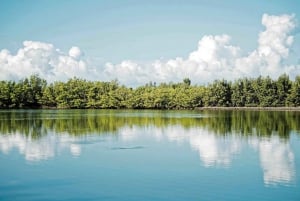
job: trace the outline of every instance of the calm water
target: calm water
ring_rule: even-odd
[[[277,201],[300,200],[300,112],[210,111],[150,111],[108,110],[27,110],[5,111],[1,110],[0,115],[0,200],[40,200],[178,200],[244,200],[268,200]]]

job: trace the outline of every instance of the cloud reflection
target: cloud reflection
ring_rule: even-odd
[[[192,149],[198,152],[201,161],[204,167],[230,167],[235,156],[240,153],[242,148],[245,144],[242,145],[242,137],[233,134],[227,135],[217,135],[213,132],[203,128],[185,128],[179,125],[174,125],[161,128],[152,126],[146,128],[135,126],[121,128],[118,133],[121,140],[125,142],[139,140],[139,139],[146,140],[153,138],[157,141],[168,141],[174,143],[181,144],[188,143]],[[8,135],[0,135],[0,151],[7,154],[15,148],[29,161],[35,161],[46,160],[54,157],[65,150],[69,151],[72,155],[76,157],[81,155],[80,138],[72,136],[66,133],[58,135],[50,134],[36,138],[17,133]],[[261,166],[263,173],[263,180],[266,185],[283,184],[290,184],[294,179],[296,174],[295,169],[294,155],[289,143],[274,135],[268,138],[262,138],[254,136],[248,141],[248,145],[258,151]],[[112,136],[106,136],[109,138]]]
[[[2,152],[7,154],[15,148],[19,151],[19,153],[24,155],[25,159],[28,161],[36,161],[45,160],[49,159],[53,157],[57,154],[66,149],[69,149],[71,154],[74,156],[79,156],[81,153],[81,149],[80,145],[76,144],[76,139],[71,137],[68,135],[46,135],[36,139],[17,133],[13,134],[7,135],[0,135],[0,149]]]
[[[200,135],[194,135],[190,137],[190,143],[193,149],[199,151],[199,155],[201,160],[206,167],[215,166],[219,166],[226,167],[230,166],[234,155],[238,154],[240,151],[241,146],[238,140],[235,136],[218,137],[215,135],[206,131],[202,131]]]
[[[222,136],[215,135],[215,133],[205,129],[193,128],[186,129],[186,128],[179,126],[171,126],[162,128],[152,127],[143,131],[137,127],[133,128],[128,132],[128,128],[121,131],[120,135],[125,137],[122,139],[133,140],[140,137],[150,136],[155,138],[158,141],[166,140],[180,144],[188,142],[192,149],[198,151],[200,159],[205,167],[212,167],[216,166],[225,168],[230,167],[235,156],[241,152],[242,146],[242,138],[234,134]],[[260,138],[256,136],[249,141],[249,146],[259,151],[260,164],[262,168],[264,177],[263,180],[266,185],[279,184],[287,184],[292,182],[295,176],[295,172],[294,155],[288,142],[284,141],[277,136],[272,135],[270,138]]]
[[[213,166],[218,165],[218,166],[227,167],[231,165],[232,160],[235,155],[239,153],[241,148],[240,139],[233,135],[223,136],[216,136],[214,133],[204,129],[195,128],[191,128],[187,129],[182,127],[178,125],[179,126],[171,126],[163,128],[151,127],[146,131],[142,131],[136,127],[131,128],[129,132],[127,127],[120,131],[121,138],[125,140],[133,140],[139,137],[140,134],[147,135],[153,137],[158,141],[161,141],[162,139],[166,139],[171,142],[175,142],[181,144],[185,142],[189,143],[192,149],[198,151],[200,159],[203,163],[205,167]]]
[[[294,155],[290,147],[289,143],[284,142],[277,136],[272,136],[271,138],[258,140],[256,139],[251,142],[254,147],[259,150],[260,163],[263,170],[264,178],[264,183],[267,185],[273,185],[281,183],[291,183],[295,176],[295,172]]]

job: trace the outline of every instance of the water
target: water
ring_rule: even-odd
[[[141,111],[133,110],[16,110],[12,111],[2,110],[0,114],[0,200],[123,200],[260,200],[300,200],[300,112],[234,111],[155,111],[147,110]]]

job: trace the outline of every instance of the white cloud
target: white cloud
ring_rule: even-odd
[[[253,75],[251,74],[269,75],[272,77],[276,77],[283,73],[287,73],[291,75],[294,75],[299,73],[300,66],[292,66],[284,65],[282,61],[288,58],[289,54],[290,48],[293,42],[293,36],[289,35],[289,34],[296,26],[293,15],[271,16],[264,14],[262,18],[262,23],[267,29],[259,34],[258,43],[258,48],[252,52],[246,57],[238,58],[236,61],[236,66],[238,70],[246,75],[248,74]]]
[[[15,55],[11,54],[8,50],[4,49],[0,51],[0,80],[16,80],[24,78],[29,76],[33,74],[38,74],[49,81],[62,80],[66,80],[73,77],[81,77],[94,79],[97,75],[94,69],[88,66],[88,64],[85,60],[81,59],[82,54],[81,50],[77,47],[72,47],[70,50],[68,55],[57,49],[51,44],[33,41],[23,41],[23,47],[19,49]]]
[[[130,71],[130,74],[136,76],[125,76],[121,78],[123,82],[128,83],[129,81],[141,84],[151,81],[163,82],[176,81],[180,81],[185,77],[189,77],[197,83],[201,83],[210,82],[214,80],[223,78],[231,80],[241,77],[255,77],[261,75],[268,75],[275,78],[284,73],[288,74],[292,77],[300,73],[300,68],[299,64],[293,65],[284,64],[284,62],[289,56],[290,49],[294,38],[289,34],[296,26],[294,15],[290,15],[272,16],[264,14],[262,18],[262,25],[265,26],[265,30],[259,34],[258,43],[258,47],[248,54],[244,54],[240,47],[229,44],[231,37],[225,34],[215,36],[209,35],[205,36],[199,41],[197,50],[190,53],[186,59],[180,57],[166,61],[162,61],[158,60],[149,65],[138,64],[131,61],[126,61],[135,69]],[[110,64],[108,68],[111,74],[117,74],[124,69],[121,64]],[[143,76],[146,72],[147,76]]]
[[[117,78],[120,82],[125,84],[134,85],[137,83],[143,83],[143,80],[148,78],[147,77],[149,72],[147,72],[147,68],[144,68],[136,63],[129,60],[127,60],[120,63],[121,64],[114,65],[111,63],[106,63],[105,66],[103,73],[104,74],[111,79],[113,79]]]
[[[7,49],[0,50],[0,80],[14,79],[14,80],[26,77],[32,74],[38,74],[49,81],[60,80],[65,80],[74,76],[93,80],[98,79],[106,80],[117,79],[123,84],[130,85],[137,85],[144,84],[151,81],[160,82],[180,81],[187,76],[195,83],[204,83],[223,78],[232,80],[241,77],[255,77],[259,75],[269,75],[274,78],[278,77],[281,73],[286,73],[293,77],[300,73],[300,64],[286,64],[294,39],[291,33],[296,26],[294,15],[288,15],[272,16],[264,13],[261,23],[266,28],[258,36],[258,44],[257,48],[250,52],[245,54],[241,48],[230,43],[231,37],[225,34],[213,36],[209,35],[204,36],[200,39],[197,49],[189,54],[186,58],[180,57],[166,61],[158,60],[148,63],[139,63],[129,60],[125,60],[119,64],[115,64],[108,62],[104,66],[96,68],[97,64],[93,64],[87,61],[79,47],[71,47],[67,54],[55,48],[52,44],[30,41],[25,41],[22,46],[14,56]]]
[[[75,46],[71,48],[70,48],[69,52],[69,56],[74,58],[77,59],[82,55],[82,53],[80,49],[78,49],[80,48]]]

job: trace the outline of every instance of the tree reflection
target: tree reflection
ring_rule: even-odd
[[[292,131],[300,131],[300,113],[290,111],[286,112],[272,111],[204,111],[200,112],[194,111],[151,111],[105,110],[18,110],[14,111],[0,111],[0,134],[19,133],[32,138],[38,138],[45,135],[49,132],[62,133],[67,133],[74,136],[92,134],[102,135],[105,134],[117,134],[120,129],[124,127],[141,126],[141,127],[154,126],[160,128],[166,127],[172,125],[178,125],[187,128],[204,128],[218,135],[228,135],[233,133],[244,136],[252,136],[267,137],[274,133],[280,137],[287,139]]]

